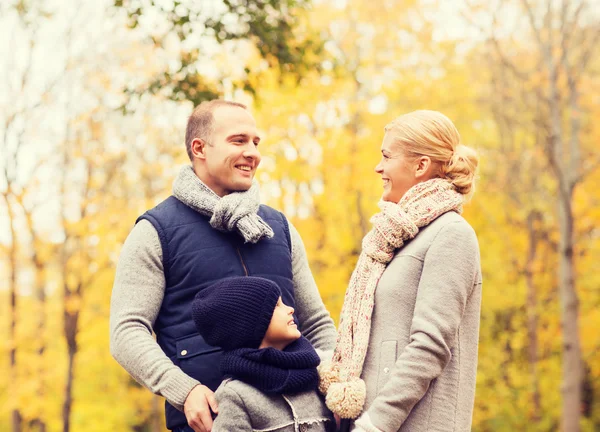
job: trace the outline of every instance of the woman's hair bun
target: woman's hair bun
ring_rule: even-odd
[[[474,192],[475,182],[479,160],[478,156],[475,150],[465,145],[460,144],[455,147],[452,157],[442,169],[444,176],[450,180],[458,192],[464,195],[470,195]]]

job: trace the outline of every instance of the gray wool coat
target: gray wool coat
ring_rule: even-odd
[[[365,410],[353,426],[353,431],[386,432],[445,432],[470,430],[475,392],[482,280],[478,242],[475,233],[469,224],[457,213],[450,212],[441,216],[419,232],[417,236],[398,250],[381,277],[376,290],[370,338],[362,375],[367,387]]]
[[[309,391],[296,394],[266,394],[252,386],[241,381],[233,379],[229,379],[224,381],[215,393],[219,408],[219,412],[213,424],[212,432],[265,432],[269,431],[286,432],[331,432],[335,430],[335,423],[332,415],[325,405],[323,398],[317,391]]]

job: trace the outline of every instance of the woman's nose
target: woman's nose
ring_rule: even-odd
[[[375,167],[374,169],[376,173],[381,173],[382,171],[381,164],[381,160]]]

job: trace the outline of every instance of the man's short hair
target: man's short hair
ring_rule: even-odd
[[[201,139],[210,144],[210,138],[213,132],[214,122],[214,117],[213,113],[215,109],[221,106],[236,106],[247,110],[247,106],[241,103],[223,100],[221,99],[217,99],[203,102],[194,109],[188,120],[186,131],[185,140],[186,150],[189,158],[193,161],[193,157],[191,147],[192,141],[197,138]]]

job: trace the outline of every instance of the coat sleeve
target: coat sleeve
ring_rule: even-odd
[[[432,380],[440,376],[451,358],[451,350],[454,346],[466,305],[476,283],[479,261],[479,250],[475,234],[471,227],[462,220],[445,225],[436,236],[425,255],[411,327],[409,343],[400,354],[395,365],[392,369],[389,380],[368,409],[368,417],[377,430],[386,431],[397,431],[402,425],[415,405],[426,393]]]
[[[295,313],[298,318],[301,332],[321,354],[322,357],[330,357],[335,346],[337,334],[333,321],[323,302],[309,266],[308,260],[303,242],[296,228],[288,221],[292,246],[292,260],[293,280],[296,309]]]
[[[213,424],[212,432],[253,432],[250,416],[241,397],[237,392],[226,385],[222,385],[218,390],[216,394],[219,412]]]
[[[155,393],[165,397],[171,405],[182,411],[184,403],[189,393],[199,382],[186,374],[170,360],[162,350],[152,335],[152,328],[158,315],[164,297],[165,281],[163,270],[161,245],[156,231],[150,222],[143,220],[136,224],[126,240],[119,258],[112,292],[110,312],[110,352],[116,360],[135,380]]]

